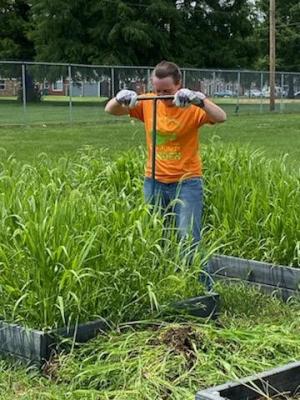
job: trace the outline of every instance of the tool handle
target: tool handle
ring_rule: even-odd
[[[151,192],[151,198],[154,205],[155,199],[155,188],[156,184],[155,180],[156,176],[156,146],[157,126],[156,128],[157,122],[157,100],[159,99],[154,99],[153,104],[153,117],[152,138],[152,168],[151,175],[152,179]]]
[[[174,95],[166,95],[154,96],[156,95],[152,96],[147,96],[141,95],[137,97],[137,100],[166,100],[171,99],[169,100],[173,99],[172,100],[174,99]]]

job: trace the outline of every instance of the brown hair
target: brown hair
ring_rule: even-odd
[[[153,73],[157,78],[162,79],[168,77],[172,77],[174,82],[177,86],[181,81],[182,75],[180,69],[175,63],[166,61],[161,61],[160,63],[155,66]]]

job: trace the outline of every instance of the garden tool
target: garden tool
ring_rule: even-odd
[[[157,125],[157,101],[160,100],[173,100],[175,96],[171,95],[149,96],[145,96],[141,95],[140,97],[139,95],[137,100],[146,100],[153,101],[153,114],[152,135],[152,150],[151,161],[152,165],[151,172],[152,183],[151,192],[151,197],[152,201],[154,201],[155,191],[155,186],[156,164],[156,147]]]

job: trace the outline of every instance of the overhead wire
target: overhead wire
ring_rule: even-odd
[[[275,26],[279,28],[283,27],[296,26],[300,26],[300,21],[293,21],[295,22],[275,24],[277,25]],[[148,8],[153,4],[145,4],[129,2],[124,2],[125,5],[136,7]],[[239,12],[240,10],[241,9],[237,10],[227,9],[229,10],[211,10],[211,12],[218,14],[231,14],[235,11]],[[113,0],[100,0],[100,2],[103,2],[111,5],[112,1]],[[201,12],[206,10],[200,10],[196,8],[194,10],[195,13]],[[261,27],[257,27],[256,28],[256,29],[260,29]],[[263,28],[263,29],[267,29],[266,27],[262,27]],[[180,9],[179,7],[178,10]]]

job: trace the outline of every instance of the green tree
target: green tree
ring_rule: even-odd
[[[300,5],[299,0],[276,0],[276,70],[300,72]],[[260,29],[258,31],[260,42],[260,62],[259,66],[265,69],[268,68],[269,56],[269,0],[262,0],[256,4],[262,18]]]
[[[31,0],[32,6],[32,28],[31,37],[35,44],[36,56],[36,60],[42,61],[80,63],[87,63],[94,45],[90,42],[89,31],[89,11],[93,1],[91,0]]]
[[[299,0],[280,0],[278,3],[277,12],[278,14],[276,34],[277,44],[277,65],[279,69],[287,71],[300,71],[300,4]]]
[[[243,67],[250,68],[253,64],[257,55],[257,47],[255,38],[253,34],[253,25],[256,18],[253,7],[247,0],[227,0],[221,1],[217,0],[185,1],[181,3],[181,9],[185,14],[185,26],[187,27],[189,34],[186,41],[187,50],[185,56],[186,63],[193,66],[202,67],[236,68]]]
[[[134,0],[79,0],[75,2],[71,0],[32,0],[32,24],[33,28],[31,36],[34,42],[38,60],[79,63],[141,65],[154,65],[163,58],[173,60],[181,65],[199,67],[252,67],[257,57],[257,45],[253,30],[256,16],[253,11],[253,5],[246,0],[192,0]]]
[[[7,60],[32,60],[34,56],[34,48],[32,43],[28,36],[28,32],[30,25],[30,6],[28,1],[24,0],[0,0],[0,59]]]
[[[137,1],[133,2],[125,0],[101,0],[97,1],[89,0],[79,0],[75,2],[71,0],[32,0],[32,14],[33,28],[31,36],[34,42],[38,60],[43,60],[61,62],[111,64],[139,64],[155,62],[161,57],[171,57],[170,26],[175,26],[177,14],[176,2],[168,0]]]
[[[36,87],[32,77],[30,73],[28,73],[27,68],[26,66],[25,68],[25,89],[26,87],[25,93],[26,101],[27,103],[32,102],[40,102],[41,100],[41,95],[39,90],[38,87]],[[22,86],[19,90],[18,95],[18,100],[19,102],[23,102],[23,96],[24,98],[23,91],[23,84]]]
[[[176,1],[164,0],[151,0],[141,1],[113,0],[109,2],[105,0],[100,0],[94,4],[92,11],[95,22],[92,26],[91,31],[92,41],[96,44],[94,53],[91,57],[91,61],[101,63],[113,64],[142,65],[152,65],[162,58],[173,59],[177,49],[182,46],[177,40],[177,31],[180,31],[180,20],[176,6]]]

